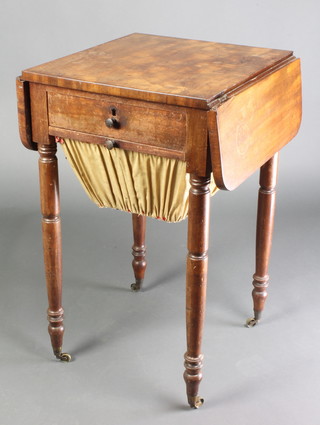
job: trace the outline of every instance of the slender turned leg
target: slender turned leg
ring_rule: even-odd
[[[48,312],[48,318],[49,324],[48,329],[54,354],[59,359],[63,361],[71,361],[71,356],[66,353],[62,353],[62,343],[64,330],[63,323],[63,309],[61,305],[62,291],[62,276],[61,239],[60,213],[59,200],[59,193],[57,159],[55,155],[56,151],[56,143],[49,145],[39,145],[38,149],[40,154],[39,165],[40,187],[42,222],[42,226],[44,257],[46,279],[49,305]]]
[[[133,257],[132,266],[134,271],[135,281],[131,286],[132,291],[140,291],[143,281],[147,264],[145,259],[146,251],[145,243],[146,221],[146,217],[141,215],[136,214],[132,214],[133,233],[134,243],[132,247],[132,253]]]
[[[275,197],[276,193],[275,188],[277,179],[278,159],[278,153],[261,167],[260,174],[260,185],[258,203],[257,222],[256,245],[256,270],[253,276],[253,284],[254,288],[252,294],[254,305],[254,317],[247,320],[247,327],[253,327],[258,323],[261,317],[267,295],[267,289],[269,282],[268,268],[272,242],[272,236],[274,223],[275,203]]]
[[[202,177],[191,175],[190,180],[191,186],[189,194],[188,235],[188,249],[186,279],[186,316],[187,338],[187,351],[185,355],[185,366],[184,379],[186,383],[188,402],[192,408],[199,408],[203,403],[203,399],[198,396],[199,385],[202,378],[202,364],[203,356],[201,353],[201,348],[205,309],[207,277],[207,267],[208,259],[207,254],[208,246],[209,226],[210,188],[209,190],[210,176]]]

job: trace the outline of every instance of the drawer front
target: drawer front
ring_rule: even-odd
[[[163,149],[184,152],[186,144],[186,112],[182,109],[170,107],[164,108],[155,104],[151,105],[143,102],[132,102],[115,98],[115,102],[111,97],[102,96],[94,98],[56,92],[48,91],[48,106],[49,126],[87,134],[109,137],[116,140],[126,140],[141,145],[147,145]]]

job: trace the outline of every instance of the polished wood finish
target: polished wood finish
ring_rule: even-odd
[[[187,172],[191,174],[193,173],[199,176],[206,176],[208,163],[208,141],[207,118],[207,112],[200,110],[193,110],[189,109],[187,116],[187,149],[186,158]]]
[[[18,77],[16,80],[16,84],[17,102],[18,113],[19,133],[21,141],[26,148],[33,150],[37,150],[37,145],[32,141],[31,122],[30,98],[29,93],[29,83],[22,80]]]
[[[49,304],[48,313],[48,318],[49,324],[48,329],[51,340],[53,351],[56,357],[60,358],[62,351],[62,345],[64,329],[63,322],[63,309],[61,304],[62,294],[62,265],[60,208],[59,195],[58,168],[56,155],[56,142],[49,145],[39,145],[38,150],[40,155],[39,162],[40,191],[41,199],[42,224],[43,244],[45,270]]]
[[[212,157],[212,164],[216,183],[220,189],[233,190],[291,140],[297,134],[301,120],[301,90],[300,61],[292,59],[289,63],[268,74],[252,85],[231,93],[213,107],[209,114],[211,115],[210,141]]]
[[[32,133],[33,142],[40,144],[51,144],[51,139],[49,135],[48,126],[48,117],[47,96],[46,87],[40,84],[30,84],[30,100],[32,115],[31,113]]]
[[[191,407],[198,407],[203,401],[198,395],[199,384],[202,378],[202,364],[203,356],[201,352],[202,335],[203,331],[205,311],[207,280],[208,256],[209,222],[210,198],[210,173],[205,177],[200,177],[196,175],[190,175],[190,183],[188,221],[188,250],[186,276],[186,309],[187,343],[187,351],[185,355],[185,368],[184,377],[186,384],[188,401]]]
[[[49,126],[63,128],[80,132],[88,133],[115,139],[128,140],[135,143],[158,146],[164,148],[184,152],[186,140],[186,113],[182,108],[155,106],[151,107],[145,102],[123,100],[119,101],[109,96],[77,95],[53,92],[48,89]],[[106,120],[113,118],[120,124],[115,128],[111,128],[106,125]],[[168,139],[171,143],[168,147]]]
[[[71,130],[63,129],[49,126],[48,129],[50,135],[55,136],[61,138],[68,138],[73,139],[79,141],[90,143],[101,144],[107,146],[108,142],[111,141],[114,143],[116,148],[153,155],[174,159],[185,161],[186,155],[185,153],[180,151],[176,151],[172,149],[163,148],[156,146],[147,145],[118,139],[113,139],[86,133],[78,132]]]
[[[144,34],[133,34],[103,44],[23,71],[23,80],[60,87],[115,96],[122,98],[130,98],[175,105],[206,109],[211,101],[219,97],[229,90],[242,84],[291,56],[293,52],[279,50],[183,39]]]
[[[186,297],[187,344],[184,377],[190,406],[199,407],[203,401],[198,394],[202,373],[203,357],[201,351],[207,280],[209,220],[209,179],[211,170],[220,189],[233,190],[257,169],[261,168],[257,229],[256,271],[254,275],[254,324],[259,320],[266,296],[268,281],[268,266],[274,217],[277,152],[294,137],[299,128],[301,117],[301,82],[299,61],[288,51],[173,38],[141,34],[133,34],[24,71],[17,81],[18,110],[20,137],[25,146],[32,149],[38,148],[40,155],[40,183],[43,224],[44,253],[49,303],[49,328],[54,352],[59,359],[66,360],[71,358],[61,352],[63,329],[63,311],[61,305],[61,245],[57,167],[54,138],[68,137],[88,143],[98,143],[110,148],[125,149],[185,161],[191,180],[189,203]],[[141,285],[146,267],[145,256],[145,217],[133,215],[133,265],[136,281],[136,290]]]
[[[145,257],[146,255],[145,236],[146,230],[146,217],[141,215],[136,214],[132,214],[133,235],[134,243],[132,247],[132,253],[133,257],[132,265],[134,273],[135,278],[135,282],[131,286],[132,291],[138,291],[141,289],[144,278],[146,267],[147,265]]]
[[[256,270],[253,276],[253,284],[254,288],[252,294],[254,305],[254,320],[261,320],[261,315],[267,296],[267,289],[269,282],[268,268],[272,242],[272,237],[274,224],[275,204],[276,191],[275,189],[277,180],[278,168],[278,153],[261,167],[260,176],[260,185],[258,201],[256,240]]]
[[[43,104],[42,130],[37,131],[38,124],[32,121],[33,141],[37,143],[46,143],[43,139],[49,134],[61,137],[59,132],[68,133],[68,137],[87,142],[100,143],[103,137],[114,139],[118,147],[150,154],[185,160],[188,172],[205,177],[208,150],[207,146],[209,129],[211,157],[215,180],[220,188],[230,190],[234,189],[295,135],[300,124],[301,110],[301,90],[299,61],[288,51],[137,34],[131,35],[24,71],[21,77],[30,83],[31,99],[38,121],[41,115],[37,112],[39,102]],[[105,121],[113,117],[119,121],[119,128],[108,128]],[[117,112],[112,117],[112,108]]]

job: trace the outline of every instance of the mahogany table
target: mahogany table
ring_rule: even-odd
[[[232,191],[260,167],[260,184],[258,206],[256,252],[256,270],[253,277],[254,317],[246,322],[248,326],[254,326],[260,319],[266,297],[269,277],[268,268],[274,217],[278,153],[297,133],[301,119],[301,90],[300,61],[288,51],[139,34],[127,36],[24,71],[17,81],[18,111],[21,142],[28,148],[39,152],[40,183],[44,256],[49,305],[48,314],[49,332],[54,353],[59,360],[70,361],[70,355],[62,352],[63,327],[60,216],[56,143],[68,138],[105,149],[126,151],[179,161],[190,176],[190,185],[188,215],[188,248],[186,278],[186,309],[187,347],[184,376],[189,405],[197,409],[204,401],[198,394],[203,358],[201,346],[205,307],[208,257],[210,178],[212,171],[216,187]],[[132,289],[139,290],[143,279],[145,268],[145,216],[138,211],[132,213],[134,230],[133,263],[136,281]]]

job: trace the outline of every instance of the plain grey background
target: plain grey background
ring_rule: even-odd
[[[190,424],[248,425],[320,423],[319,393],[320,389],[319,259],[320,215],[319,188],[319,80],[319,4],[316,0],[294,1],[285,0],[203,1],[178,0],[92,1],[1,0],[0,5],[0,123],[2,147],[0,161],[0,316],[0,425],[113,424]],[[186,407],[182,360],[185,349],[184,320],[184,265],[186,250],[186,221],[174,226],[148,219],[148,268],[144,291],[137,295],[127,290],[132,281],[131,262],[131,220],[129,214],[97,209],[87,198],[63,157],[59,152],[63,227],[65,335],[65,350],[74,355],[75,361],[66,365],[53,360],[47,334],[45,312],[47,305],[42,262],[37,166],[37,154],[24,149],[19,141],[16,109],[15,78],[24,69],[133,32],[138,32],[292,50],[302,61],[303,89],[303,119],[299,135],[281,153],[275,233],[270,271],[271,283],[263,322],[251,331],[242,326],[251,311],[251,277],[254,266],[254,235],[257,183],[257,173],[234,192],[217,194],[212,201],[208,298],[204,344],[205,364],[201,393],[205,398],[205,405],[196,412]]]

